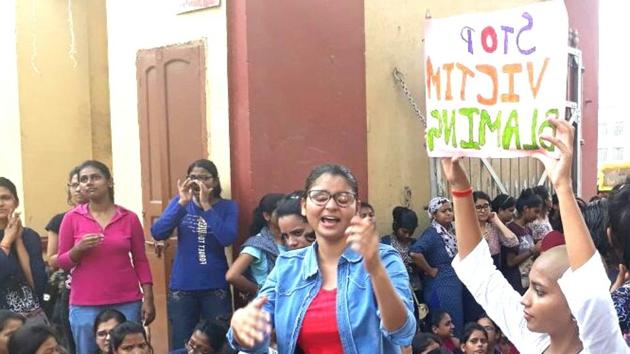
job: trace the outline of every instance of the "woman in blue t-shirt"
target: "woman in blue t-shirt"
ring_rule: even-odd
[[[177,250],[170,280],[168,299],[168,316],[172,326],[172,345],[174,349],[182,348],[200,319],[227,319],[231,312],[231,294],[224,275],[228,268],[224,248],[232,245],[237,235],[238,211],[236,202],[221,198],[221,186],[217,169],[213,162],[203,159],[194,162],[188,167],[186,180],[182,181],[178,180],[178,195],[171,200],[161,216],[150,229],[155,240],[165,240],[177,229]]]
[[[240,254],[230,267],[226,274],[226,280],[237,289],[253,297],[262,285],[273,268],[276,259],[279,254],[286,251],[277,223],[277,217],[273,217],[278,201],[284,197],[284,194],[274,193],[270,193],[262,197],[257,208],[253,211],[253,220],[250,230],[251,237],[242,245]]]

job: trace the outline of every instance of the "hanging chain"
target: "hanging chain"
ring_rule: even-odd
[[[422,113],[419,107],[411,93],[405,81],[402,73],[396,68],[394,68],[393,73],[394,78],[402,90],[408,101],[417,118],[419,118],[425,128],[427,125],[426,118]]]

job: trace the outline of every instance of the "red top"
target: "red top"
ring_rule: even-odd
[[[563,234],[557,231],[550,231],[543,239],[541,245],[541,252],[543,252],[549,249],[560,245],[564,245],[565,243],[565,239]]]
[[[442,347],[448,351],[449,353],[453,353],[458,349],[455,344],[451,336],[447,339],[444,339],[442,343]]]
[[[343,350],[340,339],[336,317],[336,298],[337,290],[326,290],[322,288],[313,300],[306,312],[304,317],[297,344],[305,354],[343,354]]]

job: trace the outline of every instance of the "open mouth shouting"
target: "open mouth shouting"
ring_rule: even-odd
[[[340,222],[340,218],[335,216],[329,215],[325,215],[320,218],[320,225],[321,225],[326,228],[335,228]]]

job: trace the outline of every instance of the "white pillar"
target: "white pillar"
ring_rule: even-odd
[[[21,140],[20,115],[18,83],[17,53],[16,40],[16,20],[17,0],[1,0],[0,5],[0,54],[0,101],[0,176],[8,178],[16,185],[21,202],[20,210],[25,211],[23,189],[22,157]]]

